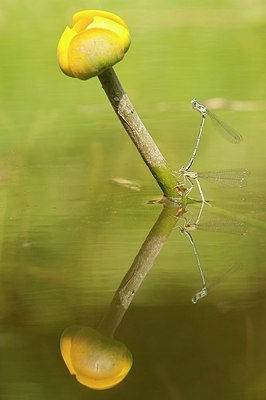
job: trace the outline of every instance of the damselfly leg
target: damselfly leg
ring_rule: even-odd
[[[186,195],[190,194],[190,193],[194,187],[194,181],[195,181],[202,201],[208,204],[204,197],[203,191],[201,187],[199,179],[204,179],[224,186],[241,188],[246,186],[247,182],[247,178],[249,174],[249,170],[240,168],[236,169],[232,169],[217,171],[198,172],[188,171],[183,168],[181,168],[177,174],[183,177],[182,185],[188,184],[191,186],[186,190]]]
[[[188,196],[193,189],[194,187],[194,182],[192,181],[195,181],[198,188],[199,193],[201,198],[201,202],[209,204],[205,201],[204,195],[198,178],[199,177],[197,173],[192,171],[188,171],[183,168],[182,167],[179,171],[179,176],[183,176],[183,180],[182,185],[186,185],[187,183],[191,186],[186,190],[186,196]]]

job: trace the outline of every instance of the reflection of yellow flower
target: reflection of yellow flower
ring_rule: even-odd
[[[97,10],[89,10],[76,13],[73,17],[72,22],[72,28],[67,26],[60,39],[57,51],[59,64],[63,72],[67,75],[85,80],[102,73],[107,69],[121,60],[128,49],[130,45],[130,35],[127,26],[123,20],[114,14],[108,12]]]
[[[116,385],[122,381],[128,373],[132,365],[132,355],[123,343],[107,337],[93,329],[88,327],[77,326],[73,326],[66,329],[63,333],[60,342],[61,353],[67,367],[72,375],[76,375],[76,379],[82,384],[91,388],[100,390],[110,388]]]

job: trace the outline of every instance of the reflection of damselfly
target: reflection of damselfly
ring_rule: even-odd
[[[233,187],[237,187],[241,188],[246,186],[246,179],[250,172],[246,169],[231,169],[218,171],[198,172],[188,171],[183,168],[181,168],[177,174],[178,177],[183,176],[183,181],[178,185],[182,187],[187,183],[191,186],[185,191],[187,196],[192,190],[194,186],[194,181],[196,182],[200,195],[202,202],[205,202],[205,200],[201,186],[199,180],[200,178],[204,179],[226,186]]]
[[[195,146],[193,151],[192,156],[187,166],[183,168],[186,171],[188,171],[192,165],[196,155],[201,137],[205,121],[206,116],[209,116],[228,140],[235,144],[239,143],[242,139],[242,135],[233,128],[228,125],[222,121],[212,112],[205,106],[197,101],[196,99],[192,99],[192,107],[200,113],[202,117],[199,130],[198,135]]]
[[[185,235],[188,239],[192,247],[194,255],[195,255],[197,266],[200,274],[202,285],[201,289],[196,292],[193,296],[191,301],[195,304],[201,299],[208,295],[209,292],[215,288],[230,274],[235,270],[235,267],[231,267],[215,280],[212,284],[207,286],[202,266],[201,265],[200,258],[194,241],[192,236],[191,231],[199,229],[199,225],[197,225],[199,222],[199,217],[198,216],[196,224],[190,225],[184,225],[181,229],[180,227],[180,232]],[[204,204],[203,202],[202,205]]]
[[[195,305],[199,299],[205,297],[208,293],[204,274],[202,269],[200,260],[194,241],[190,233],[184,227],[181,231],[188,239],[192,247],[196,260],[200,275],[201,276],[202,286],[201,290],[197,291],[197,293],[192,297],[192,301]]]

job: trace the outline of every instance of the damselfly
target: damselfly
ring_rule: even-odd
[[[188,239],[191,245],[196,261],[201,280],[202,285],[201,289],[196,292],[192,297],[192,303],[195,304],[200,300],[206,296],[220,284],[226,279],[228,275],[232,273],[237,268],[234,266],[230,267],[230,268],[217,277],[213,283],[207,286],[206,280],[204,274],[200,259],[195,243],[191,234],[190,231],[189,227],[185,226],[184,227],[180,229],[181,233],[185,235]]]
[[[215,124],[224,135],[229,141],[235,144],[239,143],[242,139],[241,134],[221,120],[211,111],[204,105],[200,103],[194,98],[192,101],[192,107],[201,114],[202,117],[197,138],[195,146],[190,160],[187,166],[183,169],[187,171],[192,165],[196,155],[202,134],[206,116],[209,116]]]

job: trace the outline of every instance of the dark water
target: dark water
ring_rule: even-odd
[[[250,172],[245,188],[226,187],[202,181],[202,188],[212,207],[205,205],[198,229],[184,233],[187,219],[195,222],[201,203],[188,204],[186,215],[178,220],[176,208],[162,216],[163,205],[147,203],[161,196],[159,188],[116,119],[97,79],[81,82],[63,76],[56,63],[55,52],[58,38],[74,11],[89,7],[81,1],[73,7],[62,2],[4,1],[0,15],[1,44],[0,175],[0,279],[0,335],[1,357],[0,400],[43,399],[136,399],[194,399],[263,400],[266,395],[266,310],[264,149],[265,145],[265,24],[262,18],[265,13],[265,2],[223,1],[216,5],[210,2],[141,2],[113,6],[111,1],[93,2],[88,6],[113,11],[125,18],[131,28],[133,39],[131,48],[126,58],[116,69],[122,83],[162,152],[172,166],[178,169],[189,161],[201,117],[191,109],[190,100],[195,97],[202,101],[209,99],[217,114],[240,131],[245,140],[234,147],[215,132],[210,122],[206,124],[206,129],[194,167],[197,171],[247,168]],[[59,342],[62,332],[73,324],[96,327],[108,311],[109,305],[120,283],[139,253],[142,245],[141,258],[146,274],[114,336],[127,346],[133,357],[133,366],[123,382],[110,390],[94,391],[80,384],[69,373],[60,354]],[[192,299],[201,290],[207,294],[194,305]],[[130,180],[129,185],[119,184],[118,178]],[[196,187],[191,197],[200,199]]]

